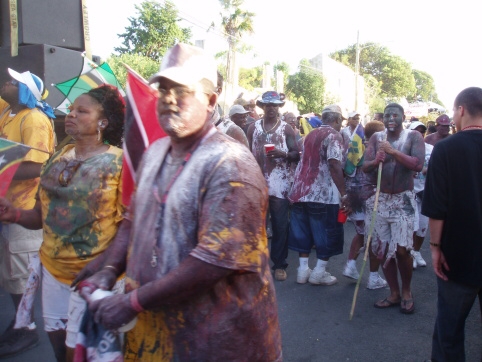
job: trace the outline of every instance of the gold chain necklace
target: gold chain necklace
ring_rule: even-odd
[[[262,127],[264,132],[267,133],[271,132],[274,128],[276,128],[280,121],[279,117],[277,120],[277,121],[273,127],[268,131],[267,132],[264,125],[264,121],[265,121],[263,117],[262,123]]]

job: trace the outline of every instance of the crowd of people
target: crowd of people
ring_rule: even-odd
[[[380,309],[396,307],[405,315],[416,311],[411,286],[413,268],[427,266],[419,250],[429,229],[434,270],[438,277],[438,313],[433,336],[432,361],[462,361],[464,357],[464,322],[476,298],[482,299],[482,210],[481,167],[470,167],[482,161],[482,88],[467,88],[455,100],[453,122],[458,132],[449,136],[451,121],[445,113],[436,119],[436,132],[426,137],[427,125],[414,118],[406,129],[404,107],[392,102],[363,126],[357,110],[347,113],[334,103],[308,119],[280,110],[285,104],[284,95],[270,90],[255,100],[237,99],[224,117],[218,102],[223,80],[213,59],[194,46],[179,43],[166,52],[158,72],[148,82],[158,90],[157,118],[167,137],[157,140],[146,150],[136,176],[136,189],[127,208],[122,201],[122,142],[125,104],[117,89],[106,84],[82,94],[73,103],[65,120],[65,131],[74,141],[55,152],[51,109],[44,101],[43,83],[34,73],[9,70],[11,78],[0,90],[0,136],[32,147],[15,175],[5,198],[0,198],[1,241],[0,256],[0,285],[10,294],[17,310],[28,278],[28,265],[38,252],[42,268],[42,315],[57,361],[74,361],[84,312],[88,311],[96,322],[110,330],[118,330],[136,318],[136,325],[124,335],[123,348],[125,361],[282,361],[282,351],[274,280],[284,282],[288,275],[288,249],[299,254],[296,283],[329,286],[337,284],[337,273],[358,281],[357,256],[368,247],[370,267],[367,289],[389,288],[389,295],[373,304]],[[39,343],[32,312],[29,326],[15,329],[15,318],[0,338],[0,358],[16,354]],[[343,253],[345,218],[354,224],[355,232],[343,271],[330,270],[328,260]],[[95,300],[83,288],[116,290],[112,296]],[[309,254],[315,249],[316,265],[309,267]],[[470,217],[463,212],[469,206]]]

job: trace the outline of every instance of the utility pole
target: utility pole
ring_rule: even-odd
[[[356,52],[355,71],[355,106],[354,110],[357,111],[358,107],[358,82],[360,62],[360,51],[361,51],[359,43],[359,29],[357,32]]]

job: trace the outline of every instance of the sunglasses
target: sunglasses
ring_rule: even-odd
[[[73,176],[78,169],[82,163],[82,161],[80,160],[71,160],[66,163],[66,165],[62,171],[60,172],[58,180],[59,184],[63,187],[67,187],[69,184]]]

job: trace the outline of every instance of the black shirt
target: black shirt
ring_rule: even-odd
[[[482,130],[473,130],[460,132],[436,143],[429,162],[421,213],[431,218],[444,221],[441,240],[441,249],[447,261],[450,271],[445,271],[448,278],[459,283],[476,286],[482,286]]]

